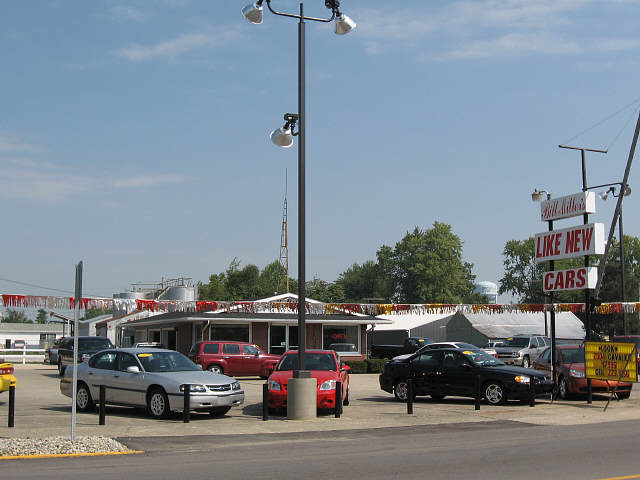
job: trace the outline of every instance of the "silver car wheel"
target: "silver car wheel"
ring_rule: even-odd
[[[208,369],[210,372],[218,374],[223,374],[223,370],[221,366],[217,365],[210,365]]]
[[[76,398],[76,404],[77,408],[81,411],[87,411],[91,410],[93,406],[93,402],[89,391],[87,386],[83,382],[77,387]]]
[[[485,385],[485,398],[487,402],[492,405],[499,405],[505,402],[505,398],[504,391],[502,385],[497,383],[492,382]]]
[[[156,418],[162,418],[167,416],[169,408],[168,407],[168,399],[163,391],[159,390],[154,390],[150,395],[148,402],[148,409],[151,415]]]
[[[394,387],[394,394],[397,400],[402,402],[406,402],[408,398],[408,384],[406,380],[401,380],[396,383]]]

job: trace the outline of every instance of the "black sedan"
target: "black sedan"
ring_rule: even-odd
[[[481,395],[489,405],[500,405],[511,399],[526,400],[530,398],[532,381],[535,396],[552,391],[553,383],[549,376],[537,370],[508,366],[494,357],[478,350],[469,350],[462,348],[448,348],[435,350],[423,350],[406,358],[387,361],[379,378],[381,389],[394,395],[398,401],[406,402],[408,397],[408,379],[412,379],[414,396],[430,395],[434,399],[439,400],[448,395],[470,397],[476,397],[478,379]]]

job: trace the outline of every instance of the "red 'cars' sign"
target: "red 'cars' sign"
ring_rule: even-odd
[[[535,234],[535,262],[538,263],[546,261],[573,258],[586,255],[600,255],[604,253],[604,225],[601,223],[591,223],[593,224],[581,225],[563,229]]]
[[[589,289],[594,289],[597,282],[597,267],[582,267],[580,268],[545,272],[543,279],[543,287],[545,292],[554,291]]]

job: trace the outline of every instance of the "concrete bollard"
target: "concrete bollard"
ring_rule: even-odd
[[[316,418],[317,414],[317,379],[311,377],[309,371],[297,371],[293,373],[298,375],[298,377],[289,378],[287,388],[287,418],[291,420],[306,420]]]

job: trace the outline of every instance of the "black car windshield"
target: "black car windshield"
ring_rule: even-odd
[[[497,359],[493,356],[479,350],[469,350],[462,352],[474,365],[479,366],[495,366],[504,365],[504,363]]]
[[[336,371],[337,367],[334,357],[330,354],[326,353],[305,353],[305,368],[308,370],[315,370]],[[288,353],[283,356],[278,365],[276,370],[279,371],[298,370],[298,353]]]
[[[105,337],[97,337],[93,338],[83,338],[78,340],[78,344],[79,349],[99,350],[113,348],[113,345],[109,339]]]
[[[138,353],[137,356],[143,367],[146,372],[166,372],[189,371],[198,371],[202,369],[181,353],[177,352],[146,352],[144,353]]]
[[[585,359],[584,353],[584,349],[579,347],[574,348],[562,348],[560,351],[562,357],[563,363],[584,363]]]
[[[527,337],[522,337],[518,338],[508,338],[503,341],[503,347],[527,347],[529,344],[529,338]]]

